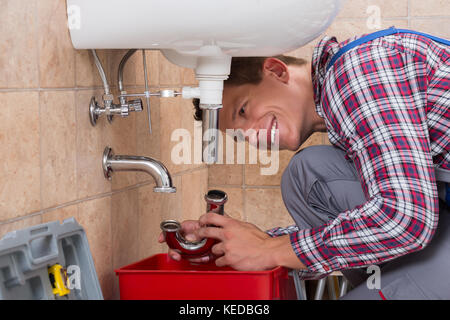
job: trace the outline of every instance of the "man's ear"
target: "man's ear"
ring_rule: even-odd
[[[280,80],[284,83],[287,83],[289,79],[289,75],[288,68],[286,64],[280,60],[276,58],[270,57],[265,60],[263,64],[263,74],[266,76],[273,76]]]

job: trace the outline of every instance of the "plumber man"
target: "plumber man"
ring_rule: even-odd
[[[338,43],[335,38],[325,37],[315,48],[311,62],[287,56],[259,58],[233,58],[230,77],[224,84],[223,107],[220,112],[220,130],[239,129],[253,131],[275,128],[280,149],[296,150],[313,132],[327,132],[332,146],[314,146],[303,149],[292,158],[282,177],[281,186],[283,200],[296,225],[264,231],[252,224],[212,213],[205,214],[197,221],[184,221],[182,227],[187,239],[210,237],[221,241],[212,248],[213,257],[200,258],[203,262],[214,257],[217,266],[230,266],[238,270],[260,270],[283,266],[298,270],[305,279],[319,278],[339,269],[355,287],[346,298],[378,299],[383,298],[450,299],[450,213],[446,204],[439,199],[434,167],[450,170],[450,48],[420,35],[404,33],[385,36],[362,44],[343,54],[333,65],[328,66],[335,53],[349,41]],[[377,265],[381,267],[381,290],[369,290],[364,283],[364,266]],[[181,256],[171,249],[168,254],[177,261]]]

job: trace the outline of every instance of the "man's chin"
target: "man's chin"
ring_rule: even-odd
[[[302,144],[302,142],[292,141],[288,142],[284,142],[282,140],[279,144],[279,150],[283,150],[296,151],[299,149]]]

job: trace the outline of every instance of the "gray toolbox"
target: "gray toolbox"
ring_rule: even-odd
[[[84,229],[78,224],[74,218],[64,220],[61,224],[57,221],[42,224],[20,230],[10,232],[0,239],[0,299],[43,300],[65,299],[69,300],[92,299],[99,300],[103,299],[93,260]]]

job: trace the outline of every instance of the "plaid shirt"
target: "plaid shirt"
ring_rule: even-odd
[[[438,223],[438,198],[434,166],[450,169],[450,49],[421,36],[410,34],[399,34],[376,39],[347,52],[326,73],[326,66],[336,52],[355,37],[339,44],[335,38],[324,37],[315,49],[312,62],[312,74],[317,113],[325,119],[330,143],[346,151],[346,156],[353,161],[358,171],[367,202],[351,210],[340,213],[337,218],[324,225],[309,229],[300,229],[295,226],[268,230],[270,236],[289,234],[292,246],[298,257],[308,269],[302,277],[312,278],[338,270],[378,264],[424,248],[432,239]]]

